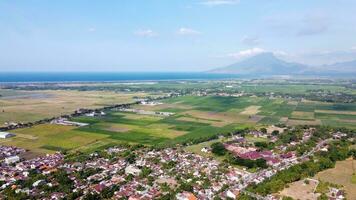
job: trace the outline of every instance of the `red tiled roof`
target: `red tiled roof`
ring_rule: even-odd
[[[256,160],[257,159],[262,158],[262,154],[261,156],[260,152],[252,151],[253,152],[248,152],[240,155],[241,158],[246,159]]]

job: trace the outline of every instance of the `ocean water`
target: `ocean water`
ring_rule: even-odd
[[[177,73],[169,72],[134,72],[130,73],[104,72],[0,72],[0,82],[4,83],[17,82],[93,82],[116,81],[141,81],[158,80],[156,81],[165,80],[194,80],[217,79],[226,79],[239,78],[239,75],[229,74],[216,74],[191,72],[181,72]]]

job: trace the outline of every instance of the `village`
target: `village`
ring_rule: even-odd
[[[257,185],[270,178],[279,172],[309,160],[316,153],[322,151],[328,151],[328,143],[334,140],[338,140],[348,136],[340,132],[334,132],[331,138],[321,140],[310,150],[299,156],[296,152],[287,150],[290,146],[299,145],[296,142],[282,145],[270,150],[264,150],[249,144],[243,136],[237,135],[230,137],[223,145],[227,151],[238,158],[251,161],[264,160],[268,166],[259,168],[255,172],[235,167],[228,163],[218,161],[210,157],[206,157],[186,151],[180,147],[157,149],[140,146],[132,146],[128,145],[111,147],[99,152],[95,152],[88,155],[79,155],[73,159],[59,152],[54,154],[27,160],[19,157],[26,149],[8,146],[0,146],[1,158],[0,172],[1,194],[10,194],[21,195],[44,199],[63,199],[69,195],[87,199],[101,197],[106,195],[113,199],[154,199],[162,197],[172,198],[180,200],[193,199],[235,199],[242,195],[248,195],[258,199],[279,199],[279,197],[271,195],[263,196],[245,190],[251,185]],[[266,132],[251,130],[246,134],[253,137],[269,137],[273,140],[277,140],[276,136]],[[336,188],[330,188],[331,193],[339,196],[330,196],[330,199],[340,200],[345,198],[342,191]],[[299,143],[307,142],[313,133],[314,128],[305,129],[302,139]],[[64,181],[68,189],[67,193],[59,190]],[[212,148],[204,148],[201,150],[211,154]]]

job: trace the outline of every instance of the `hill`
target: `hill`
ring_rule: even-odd
[[[301,64],[288,62],[282,60],[275,57],[273,53],[262,53],[255,56],[246,59],[240,62],[224,67],[211,70],[210,73],[231,73],[245,75],[289,75],[302,74],[307,68],[307,66]]]
[[[345,72],[343,73],[350,72],[356,72],[356,60],[351,60],[353,61],[339,62],[334,64],[321,66],[326,70],[333,71]]]

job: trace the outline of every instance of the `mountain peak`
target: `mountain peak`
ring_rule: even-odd
[[[224,67],[213,70],[210,72],[217,73],[232,73],[248,75],[254,75],[252,74],[261,75],[281,75],[294,74],[298,74],[306,69],[306,66],[296,63],[290,63],[282,60],[276,57],[273,53],[269,52],[265,52],[248,58],[237,63]]]
[[[260,53],[254,56],[253,56],[249,58],[257,57],[272,58],[276,58],[274,54],[275,53],[269,52],[262,52],[264,53]]]

